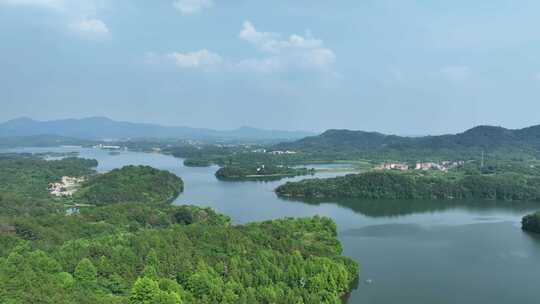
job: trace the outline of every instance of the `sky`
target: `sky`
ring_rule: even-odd
[[[156,123],[168,125],[230,129],[246,125],[260,128],[320,131],[332,128],[343,128],[409,135],[453,133],[484,124],[516,128],[540,124],[540,1],[470,0],[437,1],[427,0],[275,0],[271,1],[215,0],[0,0],[0,122],[22,116],[42,120],[104,116],[118,120]]]

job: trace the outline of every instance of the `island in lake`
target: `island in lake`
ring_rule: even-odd
[[[234,181],[251,180],[265,180],[280,179],[284,177],[291,177],[312,174],[316,171],[315,170],[306,168],[295,168],[283,166],[272,166],[261,165],[257,166],[247,166],[243,167],[239,166],[226,166],[219,169],[215,174],[218,179]]]

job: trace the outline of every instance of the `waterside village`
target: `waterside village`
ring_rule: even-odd
[[[397,170],[401,171],[416,170],[436,170],[445,172],[451,169],[464,164],[464,161],[444,161],[439,163],[433,162],[418,162],[413,166],[406,163],[384,163],[375,167],[375,170]]]

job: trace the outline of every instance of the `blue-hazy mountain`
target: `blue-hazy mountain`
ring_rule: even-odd
[[[293,140],[312,135],[314,133],[298,131],[266,130],[248,127],[241,127],[237,129],[224,131],[200,128],[162,126],[157,124],[137,123],[116,121],[103,117],[90,117],[92,118],[55,120],[47,121],[38,121],[28,118],[18,118],[0,124],[0,137],[14,137],[44,135],[52,135],[93,140],[114,140],[140,138],[170,138],[204,140],[267,140],[271,141],[278,140]]]

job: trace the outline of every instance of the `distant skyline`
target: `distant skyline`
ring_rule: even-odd
[[[341,1],[303,0],[293,1],[279,0],[268,2],[237,0],[116,0],[0,0],[0,122],[21,117],[43,120],[104,116],[115,120],[224,130],[247,126],[267,129],[319,131],[343,128],[406,135],[457,133],[477,125],[495,125],[513,129],[540,124],[540,40],[538,35],[540,2],[495,0],[464,1],[388,0]]]

